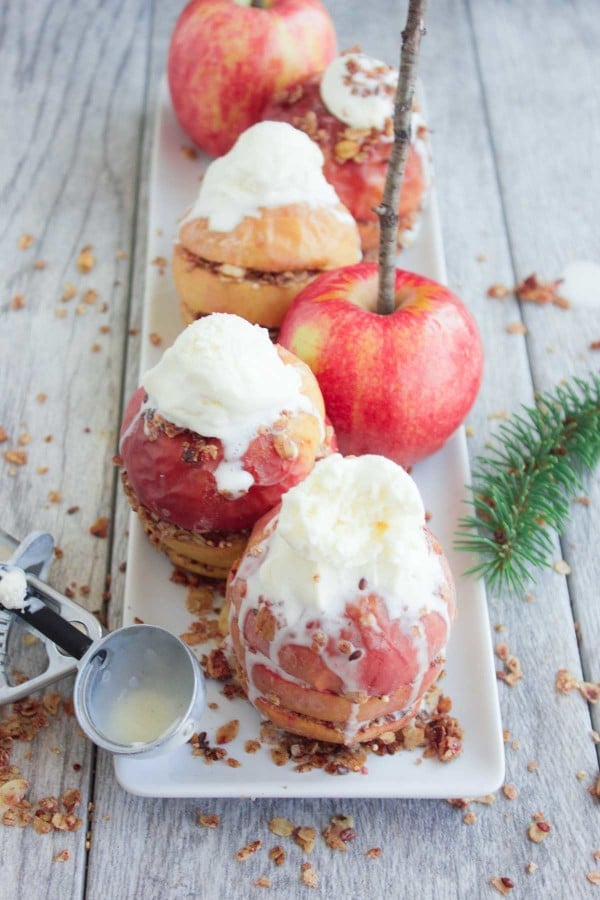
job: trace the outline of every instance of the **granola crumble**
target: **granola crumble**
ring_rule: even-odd
[[[307,886],[316,888],[319,882],[317,873],[311,863],[307,862],[301,865],[301,882]]]
[[[237,861],[245,861],[257,852],[262,846],[262,840],[255,840],[237,851],[235,857]]]
[[[285,861],[286,857],[285,851],[283,849],[280,845],[275,845],[269,852],[269,859],[278,867],[283,865]]]
[[[496,876],[491,879],[490,884],[501,894],[505,896],[513,890],[514,884],[511,879],[505,876]]]

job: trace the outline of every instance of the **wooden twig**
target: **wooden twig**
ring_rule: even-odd
[[[424,22],[427,0],[410,0],[406,25],[402,35],[402,44],[399,77],[394,110],[394,142],[388,168],[381,206],[375,209],[379,219],[380,231],[379,254],[379,288],[377,310],[378,314],[391,314],[395,307],[395,277],[399,216],[398,211],[400,194],[411,138],[412,109],[421,37],[425,33]]]

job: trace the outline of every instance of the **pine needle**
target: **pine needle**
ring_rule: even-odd
[[[592,372],[587,379],[573,378],[566,384],[539,396],[534,407],[525,407],[499,428],[496,445],[491,448],[489,456],[477,458],[471,486],[473,513],[460,519],[455,545],[457,549],[476,553],[480,561],[467,572],[484,576],[491,588],[522,592],[537,568],[548,565],[553,546],[552,531],[562,534],[570,513],[570,499],[583,489],[581,478],[585,472],[593,470],[600,460],[600,376]]]

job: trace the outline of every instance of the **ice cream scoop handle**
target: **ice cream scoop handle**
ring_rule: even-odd
[[[14,610],[15,614],[22,620],[30,625],[72,657],[80,660],[93,642],[89,636],[83,633],[72,624],[43,603],[39,609],[32,610],[28,609]]]

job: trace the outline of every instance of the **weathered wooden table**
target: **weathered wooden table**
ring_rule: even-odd
[[[0,527],[21,536],[33,527],[51,530],[64,554],[52,564],[51,581],[61,591],[73,584],[80,600],[119,625],[123,591],[127,512],[112,463],[123,400],[135,387],[139,346],[149,336],[139,332],[145,269],[148,163],[157,88],[179,3],[121,2],[5,2],[0,28],[2,176],[0,339],[0,424],[9,438],[0,447]],[[100,898],[243,897],[256,895],[255,880],[266,873],[273,880],[268,896],[302,897],[310,890],[299,883],[301,849],[291,844],[286,865],[277,870],[263,853],[237,864],[233,853],[250,840],[269,837],[267,822],[274,814],[321,829],[340,808],[354,815],[358,836],[344,855],[318,841],[312,856],[323,897],[494,897],[493,876],[512,879],[516,896],[558,898],[595,896],[588,873],[600,872],[600,805],[589,789],[598,776],[599,707],[589,707],[577,691],[565,697],[555,690],[555,673],[562,667],[589,681],[600,681],[600,626],[599,583],[600,491],[597,476],[588,482],[589,505],[574,504],[568,529],[554,553],[572,568],[568,577],[548,568],[526,603],[523,596],[490,597],[490,623],[521,661],[526,678],[513,688],[499,684],[504,726],[508,730],[506,783],[516,787],[516,800],[500,791],[491,805],[472,804],[476,819],[443,801],[203,800],[202,810],[220,814],[221,826],[213,830],[196,825],[198,801],[143,800],[127,795],[115,782],[111,759],[85,741],[72,718],[59,713],[31,744],[16,744],[11,762],[21,767],[34,799],[78,788],[84,825],[76,832],[39,835],[32,828],[0,827],[0,897]],[[439,0],[431,5],[420,67],[427,98],[450,284],[476,314],[488,354],[483,388],[469,420],[471,456],[481,453],[500,416],[571,374],[583,374],[599,365],[590,344],[600,339],[600,302],[566,310],[486,297],[491,283],[511,285],[533,271],[552,279],[573,259],[600,257],[600,18],[595,0],[573,3]],[[396,63],[405,3],[330,0],[342,48],[358,42],[371,54]],[[527,830],[536,811],[542,811],[553,829],[541,845],[528,841]],[[89,525],[105,515],[112,523],[108,540],[90,536]],[[83,275],[75,261],[88,243],[97,262]],[[6,449],[25,452],[25,466],[5,461]],[[374,845],[383,848],[379,860],[365,856]],[[31,247],[19,246],[23,234],[33,235]],[[64,681],[59,690],[68,698],[72,682]],[[78,297],[64,303],[71,282]],[[54,860],[66,848],[69,859]]]

